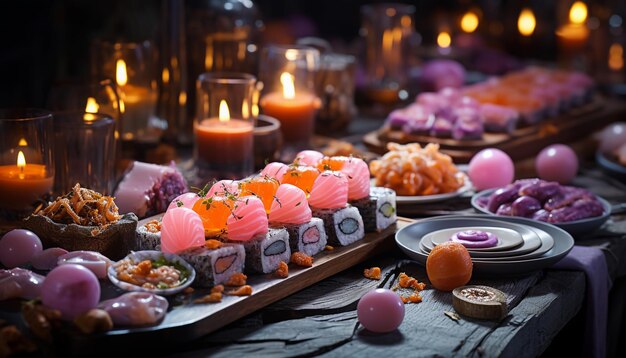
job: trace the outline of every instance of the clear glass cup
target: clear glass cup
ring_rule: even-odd
[[[109,78],[114,80],[119,98],[120,111],[122,115],[122,124],[121,137],[123,141],[146,143],[154,143],[159,141],[163,132],[167,127],[167,123],[156,116],[156,110],[158,94],[156,75],[156,52],[150,41],[136,42],[117,42],[95,41],[92,47],[92,70],[94,77],[98,80]]]
[[[365,62],[367,81],[367,93],[370,99],[380,102],[393,102],[398,100],[398,92],[406,86],[407,53],[407,41],[414,32],[413,19],[415,12],[415,6],[406,4],[386,3],[365,5],[360,8],[361,18],[361,28],[360,32],[365,41]]]
[[[56,195],[63,195],[70,191],[77,182],[83,187],[91,189],[106,195],[112,195],[115,183],[114,167],[115,143],[114,139],[115,121],[110,115],[99,113],[87,113],[83,111],[68,111],[55,113],[54,127],[55,155],[56,169],[54,190]]]
[[[31,213],[37,202],[51,193],[54,179],[53,115],[49,111],[37,109],[1,109],[0,115],[0,215],[9,218],[14,218]]]
[[[212,179],[240,179],[253,173],[253,140],[254,118],[252,114],[252,99],[257,77],[243,73],[236,73],[217,72],[201,74],[196,82],[197,106],[194,127],[195,138],[194,143],[194,158],[198,173],[198,179],[202,182],[206,182]]]
[[[280,121],[285,146],[295,150],[308,147],[313,134],[315,117],[321,103],[316,90],[316,77],[320,67],[320,55],[317,49],[306,46],[286,46],[270,45],[262,50],[260,59],[259,76],[264,85],[259,104],[263,114],[276,118]]]

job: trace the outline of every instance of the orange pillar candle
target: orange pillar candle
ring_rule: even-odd
[[[27,164],[23,152],[19,150],[17,158],[16,165],[6,165],[0,166],[0,208],[12,210],[28,210],[35,201],[51,191],[53,183],[53,176],[46,172],[45,165],[35,164]]]
[[[285,143],[308,143],[314,131],[314,124],[316,112],[320,105],[320,100],[314,95],[306,93],[296,93],[295,91],[293,75],[283,72],[279,78],[283,88],[283,93],[275,92],[268,93],[261,99],[260,104],[263,110],[264,114],[278,119],[281,123],[281,129]]]
[[[196,142],[196,158],[201,161],[207,166],[215,169],[219,171],[232,171],[236,168],[241,168],[245,172],[247,168],[252,166],[253,139],[253,122],[237,119],[231,119],[226,100],[220,101],[219,118],[212,118],[200,120],[195,126]]]

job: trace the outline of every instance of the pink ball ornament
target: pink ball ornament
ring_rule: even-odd
[[[606,153],[610,153],[617,149],[622,145],[626,143],[626,122],[616,122],[605,127],[600,133],[599,137],[600,141],[599,148],[601,152]]]
[[[515,171],[514,165],[512,160],[506,153],[499,149],[493,148],[488,148],[482,150],[474,155],[470,161],[468,168],[468,174],[472,183],[477,190],[481,190],[501,187],[511,183],[514,179]]]
[[[358,301],[357,310],[358,320],[367,330],[378,333],[384,333],[393,331],[399,327],[403,320],[405,312],[404,304],[398,294],[390,290],[380,288],[367,293]]]
[[[575,177],[578,170],[578,159],[576,154],[569,146],[561,144],[554,144],[545,148],[537,155],[535,163],[535,168],[539,178],[549,181],[556,181],[562,184],[568,183]]]
[[[96,307],[100,299],[101,288],[98,279],[93,272],[83,266],[74,264],[67,264],[56,267],[48,274],[43,283],[41,289],[41,293],[42,303],[46,306],[60,311],[64,319],[71,320],[77,316],[91,309]]]
[[[41,241],[36,234],[28,230],[19,229],[15,229],[6,233],[0,240],[0,263],[9,269],[29,263],[33,258],[41,253],[43,246]]]

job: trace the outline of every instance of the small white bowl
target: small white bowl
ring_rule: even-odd
[[[132,252],[123,259],[121,260],[129,259],[137,263],[146,260],[154,261],[164,257],[166,261],[178,264],[185,268],[189,273],[187,280],[182,284],[175,287],[164,289],[151,289],[142,287],[117,279],[116,264],[109,266],[107,274],[111,282],[122,289],[130,291],[138,291],[149,292],[164,296],[176,294],[188,287],[194,281],[196,274],[194,268],[178,255],[165,253],[158,251],[147,250],[141,251]]]

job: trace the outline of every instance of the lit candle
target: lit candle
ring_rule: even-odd
[[[308,143],[313,133],[314,127],[314,120],[316,112],[320,105],[319,99],[314,95],[307,93],[296,93],[294,83],[294,76],[284,71],[279,78],[283,89],[282,93],[276,92],[269,93],[262,98],[260,103],[264,113],[269,116],[277,118],[281,123],[281,129],[286,143]]]
[[[227,101],[221,100],[219,106],[219,113],[218,118],[214,118],[204,119],[195,125],[197,158],[205,162],[207,166],[219,170],[223,169],[227,171],[231,167],[245,167],[252,164],[253,138],[253,122],[239,119],[231,119]]]
[[[152,133],[148,130],[151,117],[153,117],[156,104],[156,92],[146,86],[139,86],[128,83],[128,75],[126,63],[123,59],[116,60],[116,83],[118,84],[120,100],[120,111],[123,115],[122,128],[122,138],[125,140],[136,140],[149,141],[158,139],[158,133]]]
[[[534,14],[532,10],[528,8],[524,8],[520,13],[518,20],[517,26],[519,31],[522,36],[527,37],[531,36],[534,32],[536,27],[536,19]]]
[[[571,7],[569,13],[569,22],[563,25],[557,29],[556,33],[559,45],[566,51],[578,51],[583,49],[587,42],[589,35],[589,30],[585,24],[588,15],[587,6],[582,1],[576,1]]]
[[[47,172],[44,165],[38,164],[27,164],[23,151],[20,150],[17,156],[16,165],[6,165],[0,166],[0,203],[0,207],[11,210],[29,210],[35,201],[51,191],[53,183],[53,178],[51,174]]]

